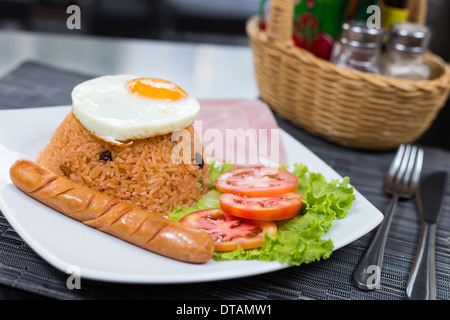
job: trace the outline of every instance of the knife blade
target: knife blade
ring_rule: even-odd
[[[445,186],[447,178],[447,172],[443,171],[435,172],[427,176],[421,180],[417,188],[416,193],[417,204],[421,215],[423,219],[430,223],[436,223],[438,217],[444,194],[445,190]]]
[[[440,171],[429,174],[420,181],[416,191],[416,196],[418,208],[421,216],[421,230],[418,247],[415,258],[408,281],[406,290],[407,298],[411,300],[436,300],[436,282],[435,259],[435,239],[437,222],[445,191],[447,178],[447,172]]]

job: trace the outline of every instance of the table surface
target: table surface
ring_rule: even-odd
[[[114,74],[131,74],[139,76],[149,76],[165,79],[169,79],[197,98],[257,98],[258,93],[253,70],[252,56],[249,46],[240,46],[201,44],[133,39],[124,39],[64,34],[32,33],[21,31],[0,31],[0,77],[13,69],[23,61],[32,60],[69,70],[95,75]]]
[[[212,283],[174,286],[132,286],[86,281],[82,292],[65,290],[65,277],[37,257],[4,221],[0,219],[0,241],[7,244],[7,248],[0,248],[0,258],[13,257],[18,243],[27,261],[0,261],[0,299],[60,298],[65,299],[101,298],[196,299],[405,299],[404,290],[417,245],[420,229],[415,200],[399,203],[387,245],[381,290],[365,292],[353,287],[350,278],[351,272],[370,242],[373,232],[338,250],[327,260],[250,278]],[[0,78],[0,94],[4,100],[8,95],[8,89],[23,76],[30,76],[30,72],[46,71],[42,78],[49,90],[46,95],[35,93],[34,106],[68,104],[71,82],[93,75],[114,74],[122,73],[151,76],[170,79],[198,98],[258,98],[258,92],[254,76],[251,51],[248,47],[122,39],[28,33],[28,32],[0,32]],[[381,191],[381,182],[393,156],[393,152],[375,152],[346,149],[319,139],[290,124],[287,120],[277,117],[280,126],[314,152],[343,176],[350,176],[353,185],[381,211],[385,210],[390,199]],[[438,298],[446,300],[450,298],[450,249],[450,195],[447,190],[443,211],[443,223],[438,228],[437,240]],[[441,149],[425,147],[426,153],[424,171],[447,170],[450,162],[450,152]],[[34,74],[28,79],[23,79],[24,87],[30,86],[33,81],[39,81],[40,75]],[[9,101],[10,107],[21,107],[21,101]],[[58,83],[59,77],[66,79],[67,83]]]

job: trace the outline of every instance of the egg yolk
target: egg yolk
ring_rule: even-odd
[[[150,78],[138,78],[127,81],[126,85],[131,92],[138,95],[150,98],[157,99],[170,100],[175,101],[184,98],[189,95],[177,85],[169,81],[160,79]]]

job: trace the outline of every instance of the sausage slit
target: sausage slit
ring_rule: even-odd
[[[167,224],[166,224],[160,228],[156,233],[155,231],[155,234],[149,238],[145,244],[146,245],[152,241],[154,239],[156,239],[154,238],[158,236],[157,235],[161,233],[163,229],[164,229],[169,225]]]
[[[110,202],[113,202],[113,203],[108,205],[106,210],[102,213],[101,214],[98,218],[102,217],[104,215],[109,211],[115,206],[119,203],[118,202],[114,202],[114,201],[114,200]]]
[[[56,197],[64,194],[70,191],[74,190],[74,188],[70,188],[66,190],[61,192],[54,195],[53,197]]]
[[[112,225],[121,219],[123,216],[132,211],[132,209],[127,209],[129,210],[125,210],[118,218],[114,220],[111,224]]]
[[[88,209],[94,201],[95,195],[95,193],[93,193],[91,197],[88,202],[88,203],[84,209],[83,210],[83,211]]]
[[[89,199],[87,205],[83,209],[72,212],[72,214],[75,214],[88,210],[88,209],[93,202],[93,199],[97,196],[94,194],[91,195]],[[80,221],[84,222],[86,221],[81,218],[80,217]],[[62,194],[69,191],[68,189],[67,191],[60,193]]]
[[[89,223],[98,219],[105,215],[110,210],[119,203],[114,199],[107,203],[110,205],[108,205],[106,210],[97,217],[93,219],[87,220],[82,221],[85,223]],[[111,204],[109,204],[109,203],[114,202]],[[92,198],[91,201],[93,198],[92,196]],[[89,207],[89,204],[88,205]]]
[[[137,231],[141,229],[142,225],[149,219],[148,217],[142,221],[130,235],[130,236],[134,235]]]
[[[28,193],[34,193],[44,189],[47,187],[58,178],[56,177],[54,177],[48,181],[43,185],[35,190]]]
[[[88,209],[93,202],[93,201],[96,196],[96,194],[92,194],[92,195],[89,200],[88,203],[84,209],[84,210]]]

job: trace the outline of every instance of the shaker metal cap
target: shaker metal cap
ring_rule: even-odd
[[[406,52],[417,53],[421,53],[425,52],[428,46],[431,34],[430,30],[426,26],[410,22],[406,22],[404,23],[399,23],[392,25],[389,34],[389,38],[388,45],[392,47],[397,50]]]
[[[341,38],[341,42],[346,45],[349,45],[353,47],[362,48],[373,49],[379,47],[381,43],[382,37],[384,34],[384,30],[375,28],[368,28],[365,22],[353,21],[344,23],[342,29]]]

